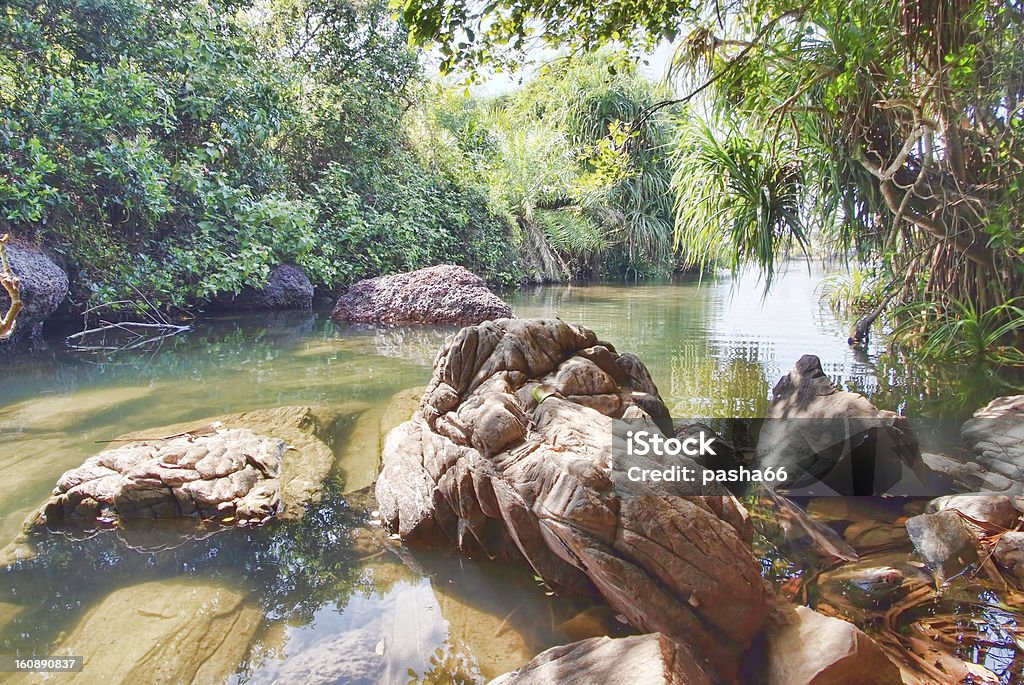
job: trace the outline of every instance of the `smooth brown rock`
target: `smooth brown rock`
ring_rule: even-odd
[[[799,606],[789,613],[783,615],[781,624],[769,628],[766,643],[767,661],[766,672],[768,685],[900,685],[902,681],[899,670],[872,639],[851,623],[822,615],[807,607]]]
[[[694,665],[694,657],[675,642],[660,634],[653,633],[622,638],[596,637],[545,651],[518,669],[492,680],[490,685],[637,685],[710,685],[715,681]]]
[[[101,683],[112,685],[147,683],[154,685],[172,685],[185,684],[206,685],[224,682],[237,669],[262,621],[261,612],[239,591],[194,580],[149,582],[115,591],[89,610],[67,637],[51,648],[54,655],[80,655],[85,658],[82,672],[63,674],[59,682],[74,685]],[[39,682],[38,674],[17,674],[9,682],[14,685]]]
[[[463,325],[512,316],[511,308],[487,288],[484,281],[463,267],[448,265],[439,265],[411,272],[368,279],[357,282],[338,300],[332,314],[334,320],[341,322],[403,324],[402,323]]]
[[[1019,581],[1024,581],[1024,532],[1016,531],[1009,531],[1001,535],[995,547],[993,555],[996,561]]]
[[[447,341],[436,361],[433,378],[415,415],[388,435],[376,491],[382,521],[409,543],[454,545],[467,554],[525,562],[554,590],[598,595],[637,628],[686,641],[705,663],[728,672],[753,639],[767,615],[767,591],[749,547],[753,532],[744,508],[728,493],[711,495],[693,484],[633,483],[612,460],[613,433],[627,426],[659,430],[651,414],[668,415],[643,364],[598,343],[593,331],[559,321],[500,320],[464,329]],[[619,402],[605,404],[609,416],[584,399],[611,395]],[[697,465],[680,456],[677,463]]]

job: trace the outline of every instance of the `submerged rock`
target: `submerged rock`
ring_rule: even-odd
[[[262,288],[246,287],[238,294],[221,296],[211,304],[211,309],[229,311],[265,311],[307,309],[312,307],[314,287],[305,272],[298,266],[291,264],[280,264],[271,270],[266,283]]]
[[[70,684],[103,683],[110,685],[145,683],[173,685],[223,683],[237,668],[262,622],[261,612],[239,591],[192,579],[185,581],[159,581],[144,583],[115,591],[89,610],[70,633],[49,651],[55,655],[77,655],[85,657],[82,672],[62,674],[60,682]],[[39,682],[39,674],[18,674],[8,681],[12,685]]]
[[[489,685],[591,685],[598,682],[604,685],[710,685],[716,681],[695,665],[694,657],[676,642],[658,633],[619,638],[597,637],[550,649],[540,654],[517,670],[496,678]]]
[[[368,279],[355,283],[337,302],[332,315],[333,320],[342,322],[399,324],[403,323],[464,325],[513,316],[511,308],[488,289],[484,281],[463,267],[448,265],[440,265],[411,272]]]
[[[800,606],[784,617],[783,625],[769,629],[766,644],[767,661],[766,678],[767,685],[900,685],[902,681],[899,669],[886,655],[878,644],[853,624],[837,618],[827,617],[807,607]]]
[[[284,407],[223,417],[202,426],[174,426],[124,437],[125,442],[102,452],[61,476],[52,496],[25,522],[26,531],[48,524],[139,518],[207,517],[230,520],[240,524],[264,521],[271,516],[299,519],[308,504],[318,501],[325,479],[333,464],[334,454],[321,437],[324,417],[309,407]]]
[[[833,570],[822,572],[817,579],[822,601],[840,608],[865,609],[886,609],[912,591],[931,584],[931,577],[924,571],[908,562],[906,552],[893,552],[887,554],[875,556],[845,565]]]
[[[850,524],[844,531],[844,540],[860,553],[876,552],[891,549],[905,547],[908,541],[908,534],[906,529],[903,525],[891,524],[869,521],[860,521]]]
[[[241,524],[263,521],[276,514],[281,504],[280,466],[288,447],[283,440],[257,435],[248,429],[227,429],[200,436],[189,434],[164,440],[133,442],[104,451],[62,475],[52,495],[28,526],[35,526],[83,520],[141,518],[167,518],[190,516],[236,521]]]
[[[0,350],[5,346],[39,337],[44,321],[56,311],[67,295],[69,284],[67,274],[37,246],[26,241],[14,240],[5,244],[6,253],[11,270],[20,282],[20,295],[23,307],[17,317],[14,330],[9,340],[0,340]],[[7,313],[11,300],[5,289],[0,286],[0,317]]]
[[[598,341],[593,331],[557,320],[503,320],[466,328],[446,342],[435,363],[434,376],[414,417],[388,434],[376,493],[384,525],[412,543],[454,544],[467,554],[525,561],[554,590],[600,595],[637,628],[686,641],[711,669],[728,673],[756,634],[767,615],[768,594],[750,548],[752,530],[745,509],[729,494],[701,495],[699,489],[680,483],[630,483],[612,461],[613,417],[658,432],[657,418],[669,415],[642,361]],[[697,466],[682,456],[677,463]]]
[[[947,580],[960,574],[979,561],[976,545],[978,540],[957,511],[946,510],[931,514],[924,514],[910,518],[906,523],[906,528],[915,549],[929,567],[943,580]]]
[[[785,468],[788,478],[781,484],[788,487],[808,487],[811,494],[829,494],[829,490],[845,495],[888,494],[901,481],[910,480],[902,487],[914,489],[928,476],[922,462],[916,437],[903,417],[893,412],[880,410],[862,395],[837,389],[823,370],[818,356],[806,355],[773,388],[772,401],[759,437],[755,458],[757,468]]]
[[[347,495],[369,487],[373,485],[380,470],[380,461],[385,439],[390,431],[405,421],[416,408],[423,393],[423,387],[399,391],[386,406],[379,405],[369,409],[358,417],[354,423],[342,447],[339,462],[339,475],[343,482],[342,494]]]

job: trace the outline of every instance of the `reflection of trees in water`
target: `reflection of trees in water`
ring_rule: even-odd
[[[437,647],[430,656],[428,666],[421,675],[414,668],[409,668],[406,674],[409,678],[405,685],[475,685],[483,681],[479,668],[473,656],[469,654],[465,645],[459,644],[453,644],[450,636],[443,647]]]
[[[670,387],[660,389],[673,416],[683,418],[764,417],[771,389],[765,375],[763,356],[772,357],[772,344],[754,339],[724,342],[704,341],[685,342],[673,352],[670,362]]]
[[[46,653],[44,647],[79,620],[82,613],[115,590],[148,581],[181,578],[198,583],[207,581],[243,589],[257,603],[269,621],[283,620],[293,624],[309,623],[318,608],[329,603],[344,605],[359,582],[358,553],[353,549],[351,532],[365,524],[365,515],[349,507],[339,498],[327,496],[325,502],[310,508],[301,522],[275,522],[260,528],[226,529],[210,536],[183,533],[181,528],[148,526],[142,521],[119,534],[107,530],[86,539],[73,539],[57,534],[48,534],[38,541],[38,558],[17,563],[6,570],[0,601],[25,603],[25,608],[0,635],[0,652]],[[187,521],[182,523],[194,531],[196,522]]]
[[[12,401],[35,394],[39,387],[52,392],[70,392],[86,385],[119,383],[136,386],[140,380],[162,379],[170,376],[185,377],[217,363],[265,363],[312,336],[326,337],[331,334],[313,312],[277,312],[218,319],[202,319],[195,322],[193,330],[161,341],[151,349],[138,349],[114,354],[75,352],[66,349],[62,340],[54,340],[13,361],[0,365],[0,383],[4,388],[4,400]]]
[[[1024,393],[1024,369],[1007,367],[955,365],[944,366],[923,363],[913,355],[886,351],[879,355],[876,362],[863,355],[858,358],[864,365],[867,372],[840,380],[841,387],[867,395],[879,408],[897,411],[911,418],[918,417],[963,421],[970,417],[973,412],[998,396]]]

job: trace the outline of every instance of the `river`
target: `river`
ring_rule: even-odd
[[[543,649],[578,638],[589,620],[615,633],[626,629],[600,609],[578,600],[550,597],[526,570],[443,554],[367,548],[365,511],[347,505],[344,495],[363,483],[345,482],[356,469],[347,459],[373,463],[376,454],[353,454],[361,413],[386,406],[397,392],[427,384],[435,351],[453,328],[382,328],[334,325],[326,312],[242,316],[197,320],[193,330],[151,348],[113,354],[70,351],[59,345],[0,366],[0,547],[16,536],[26,515],[46,497],[60,474],[103,448],[98,442],[126,433],[243,411],[287,405],[343,406],[354,418],[340,428],[333,445],[339,460],[329,497],[300,523],[167,542],[160,532],[44,540],[38,559],[7,567],[1,587],[0,653],[45,654],[110,593],[148,581],[174,588],[181,580],[231,588],[258,610],[260,626],[233,671],[232,680],[251,684],[303,680],[363,639],[378,653],[387,646],[387,682],[478,682],[513,668]],[[674,416],[762,416],[773,385],[802,354],[817,354],[835,383],[867,394],[882,408],[958,421],[996,394],[984,377],[958,373],[956,393],[887,360],[881,343],[861,352],[847,346],[847,327],[818,302],[823,267],[792,262],[765,299],[756,277],[691,279],[680,282],[529,287],[504,294],[519,317],[557,317],[592,327],[602,339],[643,358]]]

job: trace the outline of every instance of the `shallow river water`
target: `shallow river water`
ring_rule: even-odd
[[[215,603],[240,597],[252,629],[232,628],[218,654],[232,662],[222,668],[234,683],[361,682],[327,677],[330,673],[359,673],[358,654],[383,655],[386,665],[372,677],[381,682],[480,682],[517,666],[545,648],[595,634],[625,630],[608,612],[577,600],[549,596],[528,571],[436,553],[410,552],[389,544],[367,523],[365,486],[372,482],[380,422],[359,420],[370,412],[381,413],[397,393],[427,384],[435,350],[454,329],[338,326],[320,311],[198,320],[192,331],[164,341],[160,348],[112,355],[68,351],[56,344],[27,358],[4,361],[0,367],[0,548],[15,537],[26,515],[45,498],[62,472],[81,463],[118,435],[254,409],[296,405],[330,406],[345,416],[332,438],[338,461],[327,498],[300,522],[182,539],[158,528],[72,540],[54,536],[41,542],[37,559],[8,566],[0,576],[0,653],[48,654],[65,639],[85,650],[134,652],[130,615],[119,633],[117,611],[131,612],[135,598],[195,592]],[[847,329],[817,302],[822,267],[793,264],[765,300],[754,278],[657,283],[532,287],[504,294],[520,317],[554,317],[587,325],[620,350],[634,352],[646,363],[674,416],[763,416],[772,386],[802,354],[816,353],[835,382],[868,394],[880,407],[959,420],[999,391],[960,373],[959,402],[948,402],[951,392],[884,364],[877,348],[858,353],[846,345]],[[96,625],[113,626],[97,635]]]

